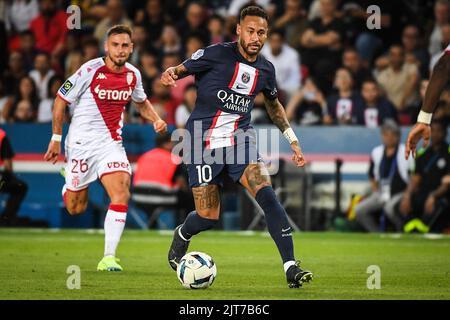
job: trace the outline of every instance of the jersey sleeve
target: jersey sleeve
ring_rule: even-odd
[[[147,98],[147,96],[144,90],[143,85],[141,73],[137,70],[135,72],[136,78],[136,84],[131,96],[132,100],[135,102],[140,103],[144,102]]]
[[[276,84],[276,80],[275,69],[273,65],[269,62],[269,71],[270,69],[266,83],[262,91],[265,97],[270,100],[274,100],[274,99],[278,98],[278,92]]]
[[[191,55],[191,57],[183,62],[184,67],[187,69],[188,74],[193,74],[203,72],[208,70],[212,68],[217,61],[218,60],[217,55],[218,54],[217,45],[213,45],[202,49],[200,49]]]
[[[78,100],[88,87],[89,85],[90,73],[82,66],[78,71],[67,79],[58,90],[57,95],[65,101],[70,104]]]

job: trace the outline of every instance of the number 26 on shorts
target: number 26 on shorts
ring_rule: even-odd
[[[78,172],[84,173],[88,171],[89,167],[87,161],[83,159],[79,160],[76,159],[72,159],[72,168],[71,172],[74,173],[80,173]]]

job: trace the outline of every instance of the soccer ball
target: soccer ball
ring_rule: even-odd
[[[217,273],[217,269],[215,264],[212,258],[208,255],[204,253],[200,252],[190,252],[183,256],[180,261],[177,268],[177,276],[182,285],[186,288],[195,289],[205,289],[209,287],[214,281]]]

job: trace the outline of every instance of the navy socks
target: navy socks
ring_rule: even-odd
[[[214,227],[218,220],[204,218],[198,215],[196,211],[192,211],[186,218],[182,228],[180,228],[180,233],[182,237],[188,240],[193,236],[203,231],[208,230]]]
[[[292,236],[291,232],[292,230],[287,218],[287,213],[278,200],[272,186],[266,186],[258,191],[255,198],[257,202],[263,210],[265,214],[265,217],[269,233],[275,242],[277,246],[284,263],[295,260]]]

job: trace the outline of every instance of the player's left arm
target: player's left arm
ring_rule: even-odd
[[[135,102],[136,105],[140,114],[144,119],[148,120],[152,123],[154,128],[157,133],[163,133],[167,131],[167,125],[165,121],[161,119],[148,99],[146,99],[142,102]]]
[[[301,150],[298,139],[295,134],[290,125],[285,112],[284,108],[278,99],[279,98],[271,99],[265,97],[265,106],[269,116],[273,123],[278,127],[290,144],[291,148],[294,153],[292,159],[296,165],[301,167],[305,165],[306,161]]]

